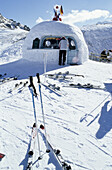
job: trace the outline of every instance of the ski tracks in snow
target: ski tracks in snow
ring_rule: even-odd
[[[109,148],[102,149],[103,143],[102,141],[102,147],[95,137],[94,142],[92,142],[93,138],[91,138],[91,133],[93,133],[96,131],[92,132],[90,128],[88,133],[88,128],[84,129],[85,125],[88,127],[93,123],[96,124],[99,116],[100,115],[100,110],[98,109],[97,108],[97,102],[92,100],[94,97],[94,95],[97,95],[99,100],[100,98],[102,102],[102,97],[107,93],[105,92],[101,92],[102,95],[95,90],[94,89],[87,92],[87,90],[83,89],[81,89],[81,93],[80,94],[79,90],[71,90],[66,92],[64,88],[64,93],[66,93],[66,96],[63,95],[62,97],[57,97],[53,94],[51,95],[49,94],[44,97],[48,96],[50,97],[47,97],[47,101],[48,105],[52,107],[52,108],[46,116],[46,121],[49,117],[49,119],[52,125],[52,122],[56,124],[55,128],[57,124],[57,130],[59,127],[58,133],[62,134],[63,135],[62,140],[63,138],[63,142],[68,141],[68,140],[72,142],[70,142],[74,147],[72,148],[75,148],[74,153],[74,157],[72,160],[71,158],[73,165],[74,163],[74,167],[77,166],[82,169],[91,169],[92,165],[94,168],[94,163],[96,160],[93,155],[92,158],[89,158],[90,152],[91,150],[91,155],[97,154],[100,151],[105,154],[103,156],[104,158],[109,156],[110,158],[108,158],[111,162],[111,153],[107,152]],[[95,113],[86,114],[90,112],[86,110],[89,108],[92,110],[93,103],[95,103],[97,111],[99,111],[99,112]],[[81,94],[82,93],[83,98],[86,93],[85,99],[86,103],[86,105],[85,104],[84,100],[81,101]],[[71,133],[74,138],[73,140],[70,136],[69,133]],[[62,147],[64,151],[65,156],[66,154],[66,149]],[[81,162],[79,162],[81,156],[81,159],[83,156],[83,158]],[[108,162],[108,164],[104,167],[110,167]],[[81,112],[83,116],[85,114],[85,116],[81,118]],[[96,166],[99,167],[98,162],[98,160]],[[67,134],[66,138],[63,134]],[[85,121],[82,125],[81,121],[82,123],[85,119]],[[87,159],[91,161],[88,163]],[[61,89],[62,91],[62,95],[63,93],[63,89]],[[88,101],[88,105],[90,106],[86,106]],[[88,146],[86,146],[86,143],[88,143]],[[77,98],[76,102],[75,98]],[[72,116],[72,120],[71,122],[71,118]],[[79,159],[77,159],[75,158],[79,158]],[[53,136],[52,134],[51,137]],[[77,152],[77,157],[76,155]]]

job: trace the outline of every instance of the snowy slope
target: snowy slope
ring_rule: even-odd
[[[7,63],[18,60],[19,59],[22,57],[22,43],[26,36],[28,32],[29,31],[24,31],[20,29],[15,30],[1,29],[0,30],[0,65],[6,63]]]
[[[85,65],[60,67],[56,65],[47,65],[47,70],[51,73],[60,72],[58,71],[64,72],[68,71],[71,73],[83,75],[85,77],[74,77],[70,80],[53,80],[49,78],[44,79],[44,69],[43,64],[38,66],[38,63],[30,62],[30,63],[22,59],[21,48],[23,41],[19,41],[17,44],[17,53],[10,53],[10,50],[15,50],[15,46],[13,42],[5,43],[5,39],[2,37],[2,46],[0,58],[1,59],[0,74],[8,73],[6,77],[15,75],[19,75],[18,80],[11,81],[4,84],[0,85],[0,117],[1,115],[0,124],[0,152],[7,154],[0,163],[0,169],[4,169],[19,170],[26,169],[27,161],[27,155],[30,143],[31,128],[34,122],[34,115],[31,95],[28,86],[20,93],[16,90],[11,93],[8,92],[14,88],[15,84],[21,82],[25,82],[30,75],[34,76],[34,83],[39,94],[37,81],[36,77],[36,73],[41,73],[41,82],[48,81],[61,87],[61,97],[53,93],[42,86],[42,93],[45,116],[47,135],[48,139],[52,144],[54,148],[60,149],[63,157],[71,166],[73,170],[91,169],[92,170],[108,170],[112,169],[112,129],[112,98],[111,94],[112,90],[112,66],[111,64],[89,61],[83,64]],[[41,170],[48,169],[52,170],[55,169],[59,169],[58,164],[51,154],[44,154],[46,149],[45,142],[42,137],[41,132],[39,134],[41,153],[43,155],[43,159],[39,161],[36,161],[38,157],[38,152],[37,141],[35,145],[35,153],[34,159],[35,163],[32,169],[37,169]],[[101,85],[105,90],[71,88],[65,87],[71,83],[91,83],[95,85]],[[38,120],[38,126],[43,122],[40,104],[40,99],[35,100]],[[7,55],[3,55],[6,49],[7,51]],[[14,33],[15,40],[17,38]],[[20,38],[24,37],[23,34]],[[10,61],[8,63],[9,57]],[[5,32],[3,32],[5,36]]]
[[[82,29],[81,29],[83,33],[87,44],[90,52],[98,54],[100,54],[102,50],[107,49],[107,50],[112,49],[112,23],[104,23],[106,24],[101,24],[93,25],[82,27]]]

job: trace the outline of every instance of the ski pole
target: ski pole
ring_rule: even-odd
[[[47,55],[46,51],[43,55],[44,61],[44,76],[46,72],[47,60]],[[44,83],[46,80],[45,75],[44,77]]]
[[[33,83],[33,78],[34,77],[30,76],[30,83],[29,88],[32,95],[32,99],[34,112],[34,116],[37,129],[37,138],[38,144],[39,158],[37,159],[41,159],[41,157],[40,154],[41,156],[40,151],[40,145],[38,131],[37,121],[36,112],[35,106],[34,95],[36,98],[37,95],[36,90]]]
[[[46,145],[47,149],[46,152],[50,152],[49,148],[48,150],[48,145],[47,136],[45,124],[45,119],[43,106],[42,95],[41,91],[41,87],[40,80],[39,73],[36,74],[38,80],[39,90],[40,96],[41,106],[43,118],[43,120],[45,132]]]

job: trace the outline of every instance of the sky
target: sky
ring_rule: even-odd
[[[76,25],[80,27],[84,25],[98,23],[96,22],[101,22],[105,21],[112,20],[112,1],[110,0],[84,0],[21,0],[17,1],[13,0],[0,0],[0,13],[5,17],[9,19],[12,19],[25,25],[29,26],[31,28],[38,23],[42,21],[48,20],[52,20],[52,19],[54,15],[53,7],[56,5],[62,5],[64,13],[62,17],[63,22]]]

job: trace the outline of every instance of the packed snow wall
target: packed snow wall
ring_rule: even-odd
[[[67,51],[67,64],[81,64],[86,61],[87,61],[88,57],[88,48],[84,39],[83,35],[81,31],[78,27],[71,25],[65,24],[61,22],[49,21],[44,21],[46,22],[42,22],[36,25],[32,28],[27,36],[23,46],[23,58],[32,61],[37,61],[41,63],[42,63],[46,57],[47,63],[57,63],[58,65],[59,51],[59,39],[63,36],[67,38],[69,42],[69,47]]]

